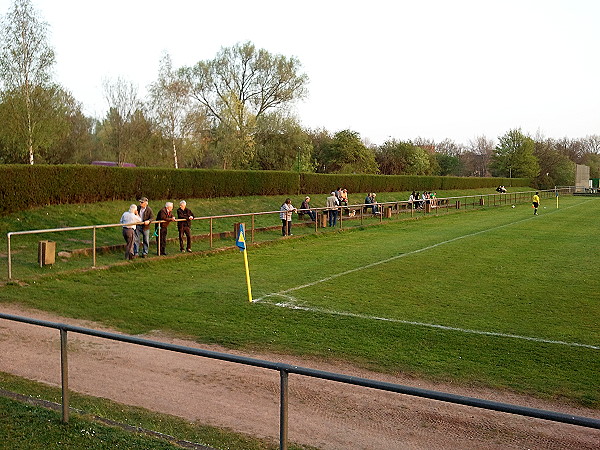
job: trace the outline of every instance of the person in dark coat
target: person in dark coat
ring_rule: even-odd
[[[158,221],[164,221],[166,222],[160,223],[159,244],[157,253],[160,255],[166,255],[166,246],[167,230],[170,223],[175,220],[175,219],[172,213],[173,206],[173,202],[166,202],[165,206],[158,213],[156,219]],[[159,224],[156,224],[157,229]]]
[[[179,234],[180,252],[184,252],[184,235],[187,240],[186,248],[187,252],[191,252],[191,222],[194,218],[193,213],[190,209],[186,207],[186,201],[182,200],[179,207],[177,211],[177,218],[182,220],[177,222]]]

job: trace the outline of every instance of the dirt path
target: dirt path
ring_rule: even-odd
[[[600,431],[449,404],[304,377],[291,374],[290,378],[289,437],[291,441],[328,449],[481,449],[526,449],[600,449]],[[279,374],[272,371],[130,345],[69,333],[69,385],[74,391],[152,410],[277,441],[279,417]],[[60,385],[59,331],[0,319],[0,370],[56,386]],[[246,354],[246,356],[413,386],[592,417],[600,418],[598,411],[544,401],[510,393],[437,384],[400,376],[386,376],[346,365],[271,354]],[[43,312],[2,304],[1,312],[99,329],[107,329],[95,323],[59,317]],[[214,346],[200,346],[193,342],[170,338],[159,333],[150,333],[147,338],[188,346],[240,354]]]

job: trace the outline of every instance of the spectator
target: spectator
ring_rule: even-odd
[[[158,213],[156,219],[158,221],[166,221],[160,224],[155,224],[157,229],[160,225],[159,238],[159,243],[157,251],[157,254],[162,255],[166,255],[167,230],[170,223],[175,220],[175,219],[172,213],[173,206],[173,202],[166,202],[165,206]]]
[[[375,200],[376,194],[374,193],[368,193],[365,199],[365,210],[366,212],[369,208],[373,214],[378,214],[379,210]]]
[[[191,222],[194,218],[193,213],[190,209],[186,207],[186,201],[182,200],[179,207],[177,211],[177,219],[186,219],[177,222],[179,235],[180,252],[184,252],[184,234],[187,240],[186,248],[187,252],[192,252],[191,247]]]
[[[282,236],[292,236],[291,230],[292,226],[292,213],[297,210],[293,206],[290,198],[287,198],[281,206],[280,211],[280,218],[282,221]]]
[[[345,188],[341,190],[340,199],[340,206],[345,206],[344,210],[349,213],[349,209],[347,208],[348,204],[348,193],[346,188]]]
[[[378,204],[376,200],[376,193],[372,193],[371,196],[372,196],[373,204],[374,205],[373,208],[374,214],[379,214],[381,213],[379,209]]]
[[[338,211],[339,202],[335,192],[331,192],[331,194],[326,200],[326,204],[328,216],[328,227],[334,227],[336,226]]]
[[[410,207],[412,210],[415,206],[416,194],[413,190],[408,199],[408,200]]]
[[[316,216],[315,212],[310,209],[310,197],[306,196],[304,201],[302,202],[301,207],[298,213],[299,219],[303,214],[307,214],[313,222],[316,221]]]
[[[147,257],[150,238],[150,223],[154,218],[152,209],[148,206],[148,199],[144,197],[139,198],[139,204],[137,208],[139,220],[144,223],[137,225],[136,232],[137,248],[135,253],[139,253],[142,258]],[[142,245],[141,252],[139,246],[141,236]]]
[[[131,204],[128,211],[125,211],[122,215],[120,222],[123,226],[122,227],[122,232],[124,239],[126,243],[125,252],[125,259],[130,260],[135,258],[134,251],[135,235],[136,223],[141,222],[137,212],[137,207],[135,204]]]

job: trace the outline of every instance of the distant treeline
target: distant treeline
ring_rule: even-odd
[[[500,178],[387,175],[354,175],[299,173],[293,172],[147,168],[131,168],[71,165],[0,165],[0,214],[4,215],[19,210],[54,204],[87,203],[111,200],[134,200],[142,196],[158,199],[207,198],[260,195],[286,195],[310,193],[327,193],[339,187],[347,188],[351,192],[396,192],[418,190],[442,190],[490,188],[500,185],[529,186],[532,180],[525,178]]]

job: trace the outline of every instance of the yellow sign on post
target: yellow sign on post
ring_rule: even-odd
[[[251,284],[250,279],[248,262],[246,249],[245,232],[245,227],[244,223],[240,223],[238,233],[237,231],[236,246],[243,252],[245,268],[247,286],[248,296],[249,301],[252,302]]]

